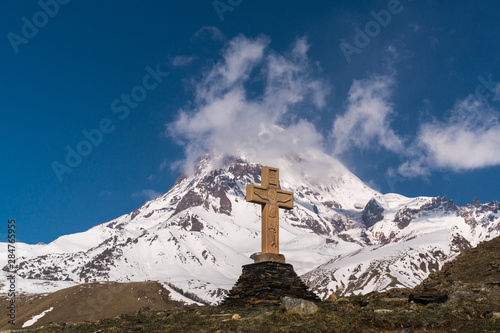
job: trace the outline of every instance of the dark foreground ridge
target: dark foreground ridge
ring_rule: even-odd
[[[321,300],[313,293],[308,288],[296,274],[291,264],[268,261],[263,262],[250,264],[243,266],[243,271],[239,279],[236,284],[229,293],[228,297],[224,300],[223,305],[240,306],[259,306],[280,305],[283,297],[288,296],[318,302]]]
[[[246,306],[184,306],[156,311],[146,307],[132,314],[123,314],[113,318],[75,323],[52,322],[38,329],[21,331],[42,333],[49,332],[357,332],[394,332],[403,333],[434,332],[500,332],[500,270],[498,266],[500,255],[500,237],[487,242],[480,243],[476,248],[465,251],[454,261],[445,265],[441,271],[433,274],[414,289],[392,289],[382,293],[371,293],[366,295],[336,298],[333,294],[327,301],[318,302],[318,311],[311,314],[301,314],[289,311],[283,306],[264,306],[260,307]],[[243,273],[235,288],[241,284],[251,283],[251,275],[269,265],[255,265]],[[274,269],[287,269],[286,266],[277,265]],[[229,296],[238,294],[237,290]],[[273,275],[268,270],[269,278]]]
[[[482,242],[476,247],[463,252],[454,260],[443,265],[442,269],[430,275],[427,279],[422,282],[422,285],[427,285],[438,282],[442,282],[459,281],[467,283],[500,283],[500,236],[489,241]]]

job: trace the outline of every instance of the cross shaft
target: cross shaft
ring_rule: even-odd
[[[262,206],[262,253],[279,254],[279,208],[288,209],[293,209],[293,192],[281,190],[279,188],[279,169],[266,166],[261,169],[261,179],[262,185],[247,185],[246,192],[246,201],[263,205]]]

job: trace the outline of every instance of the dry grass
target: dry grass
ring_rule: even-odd
[[[34,295],[20,295],[16,297],[16,326],[7,323],[7,310],[5,306],[0,307],[0,318],[2,318],[0,329],[19,329],[24,322],[52,307],[52,311],[48,312],[32,326],[37,327],[54,322],[72,322],[89,321],[113,317],[123,314],[132,314],[139,309],[147,306],[155,310],[162,310],[182,305],[182,303],[171,301],[169,297],[169,291],[165,289],[157,282],[143,282],[121,283],[112,282],[84,284],[64,289],[50,294]],[[6,305],[7,299],[3,295],[1,302]]]
[[[110,286],[117,288],[107,300],[102,299],[106,285],[77,286],[59,292],[50,297],[30,300],[24,300],[26,306],[34,306],[30,313],[38,314],[53,304],[58,304],[62,315],[55,311],[49,313],[38,322],[45,327],[25,332],[219,332],[426,332],[500,332],[500,237],[489,242],[481,243],[477,248],[466,251],[455,261],[447,265],[440,272],[433,274],[414,289],[419,292],[445,293],[449,297],[447,302],[422,305],[408,302],[408,297],[414,290],[406,289],[393,289],[386,292],[337,299],[319,304],[319,311],[308,316],[289,312],[282,307],[244,308],[221,306],[183,306],[169,301],[165,292],[161,298],[155,297],[161,285],[151,282],[142,285],[127,284]],[[82,304],[87,304],[93,313],[75,315],[75,310]],[[138,309],[137,297],[143,298],[147,308]],[[236,314],[240,315],[237,319],[232,316]],[[1,309],[0,315],[5,318],[4,314]]]
[[[282,307],[254,308],[191,306],[163,311],[152,311],[144,308],[133,315],[122,315],[116,318],[76,324],[53,324],[31,332],[185,332],[402,332],[450,332],[454,329],[458,332],[500,332],[500,319],[494,319],[490,311],[494,308],[500,308],[499,300],[488,300],[480,310],[471,312],[461,304],[450,305],[446,304],[421,306],[396,298],[391,298],[384,294],[373,294],[369,297],[351,297],[332,302],[322,302],[317,313],[309,315],[301,315],[289,312]],[[239,314],[239,319],[232,319],[235,314]]]

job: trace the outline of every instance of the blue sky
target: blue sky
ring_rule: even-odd
[[[346,1],[260,1],[236,0],[173,2],[124,0],[107,2],[66,0],[16,1],[0,1],[1,116],[0,211],[4,219],[17,218],[17,240],[30,243],[49,242],[64,234],[79,232],[129,212],[157,194],[167,192],[179,174],[205,151],[248,154],[249,137],[260,130],[270,130],[275,144],[266,146],[269,154],[279,151],[293,133],[300,133],[290,149],[297,154],[315,148],[335,156],[364,181],[382,193],[395,192],[408,196],[445,195],[459,204],[471,203],[474,196],[483,202],[500,199],[500,123],[500,77],[499,2],[489,1]],[[5,238],[8,223],[0,233]]]

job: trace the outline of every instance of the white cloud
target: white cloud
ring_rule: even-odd
[[[185,146],[186,159],[183,164],[184,171],[189,173],[196,160],[208,152],[221,161],[226,156],[246,156],[253,161],[265,163],[283,155],[300,154],[321,150],[323,138],[311,123],[305,120],[301,113],[303,109],[322,108],[330,88],[328,83],[313,76],[314,69],[309,62],[307,55],[308,46],[305,39],[298,39],[291,51],[285,54],[279,54],[269,49],[270,40],[264,36],[252,39],[242,36],[238,36],[227,43],[222,53],[222,59],[196,83],[194,106],[187,110],[180,110],[178,117],[175,121],[167,125],[167,134]],[[249,90],[248,85],[254,86]]]
[[[198,58],[195,56],[177,56],[173,58],[172,65],[175,67],[179,67],[186,66]]]
[[[384,76],[376,75],[362,80],[355,80],[350,89],[347,104],[346,111],[342,116],[338,116],[335,121],[333,127],[332,136],[335,141],[334,153],[339,154],[353,147],[364,149],[381,146],[393,152],[401,152],[404,147],[402,139],[390,128],[390,118],[394,113],[392,104],[390,101],[391,90],[394,80],[392,76]]]
[[[498,111],[491,107],[486,100],[470,95],[465,99],[458,102],[450,112],[450,116],[444,121],[434,121],[422,124],[417,137],[409,154],[409,160],[400,166],[398,171],[405,176],[411,177],[429,174],[434,169],[450,169],[454,171],[464,171],[500,165],[500,124]]]
[[[203,81],[197,87],[198,98],[201,98],[207,102],[218,97],[225,92],[239,88],[242,88],[241,84],[248,80],[251,70],[255,68],[259,62],[263,60],[264,55],[264,51],[270,41],[266,38],[262,37],[252,40],[240,35],[228,42],[223,54],[223,60],[217,63],[212,70],[208,72]]]
[[[143,197],[147,199],[147,200],[151,200],[163,193],[161,193],[151,189],[144,189],[142,190],[141,190],[132,194],[132,197],[136,197],[134,198],[140,197],[138,198]]]
[[[430,169],[427,163],[427,155],[426,151],[423,147],[419,146],[413,146],[408,149],[408,155],[409,159],[407,160],[398,167],[397,171],[401,175],[408,178],[425,177],[426,179],[430,174]],[[395,177],[397,172],[390,168],[387,175]],[[402,155],[401,157],[402,161],[404,159]]]
[[[218,167],[227,156],[242,156],[259,163],[272,165],[283,156],[291,158],[313,156],[328,159],[324,153],[326,141],[324,137],[307,118],[311,117],[310,110],[319,110],[326,105],[325,99],[330,91],[330,85],[316,75],[316,69],[309,60],[307,54],[309,46],[306,39],[298,39],[287,53],[279,53],[270,49],[270,39],[264,36],[249,38],[239,35],[226,43],[217,62],[193,82],[194,100],[184,109],[179,110],[177,118],[166,126],[166,134],[185,147],[185,159],[177,164],[186,173],[191,173],[196,161],[207,153],[211,153],[214,167]],[[331,133],[334,154],[340,154],[350,149],[360,149],[383,148],[399,155],[403,161],[396,172],[406,177],[426,177],[435,169],[446,169],[456,171],[476,169],[500,164],[500,125],[498,112],[485,101],[471,96],[456,104],[446,120],[426,122],[420,126],[417,136],[408,144],[392,129],[391,120],[396,115],[391,100],[392,91],[395,85],[394,75],[386,75],[372,75],[367,78],[353,81],[346,100],[344,113],[335,119]],[[167,165],[162,163],[161,169]]]

